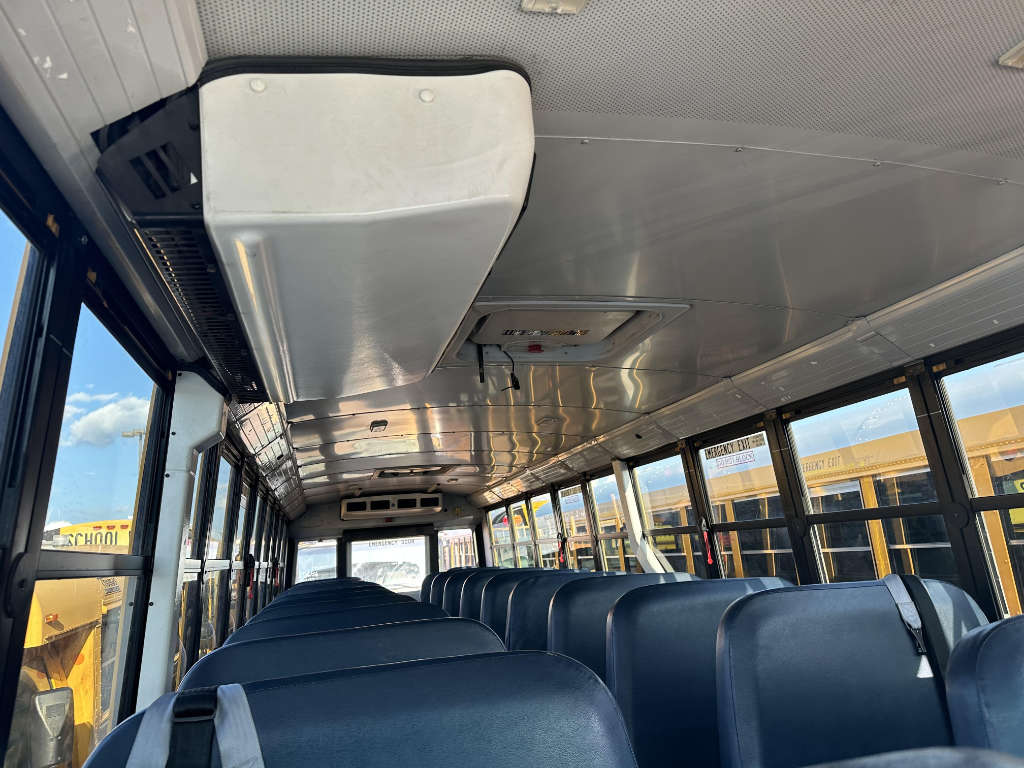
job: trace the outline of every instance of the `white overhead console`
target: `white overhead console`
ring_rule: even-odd
[[[200,89],[204,219],[271,399],[284,402],[355,395],[419,381],[432,370],[462,321],[522,210],[532,170],[534,143],[530,86],[520,73],[501,68],[470,74],[416,75],[344,73],[232,74],[207,82]]]

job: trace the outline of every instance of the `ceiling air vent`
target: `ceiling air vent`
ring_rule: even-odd
[[[529,363],[584,364],[600,361],[636,345],[687,311],[691,306],[684,302],[670,300],[606,299],[602,298],[558,299],[516,298],[512,299],[483,299],[476,302],[463,322],[446,356],[448,362],[477,363],[478,350],[482,350],[484,362],[507,363],[509,358]]]
[[[396,518],[442,512],[442,498],[436,494],[393,494],[378,496],[346,499],[341,502],[341,519],[346,520],[376,519],[384,517]]]

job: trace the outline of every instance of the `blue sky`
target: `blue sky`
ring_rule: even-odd
[[[83,307],[76,339],[60,441],[47,518],[47,528],[59,522],[76,523],[98,520],[131,518],[133,512],[138,479],[139,437],[123,438],[122,432],[146,428],[153,383],[91,313]],[[0,275],[0,314],[9,317],[25,245],[25,237],[0,213],[0,252],[4,257]]]

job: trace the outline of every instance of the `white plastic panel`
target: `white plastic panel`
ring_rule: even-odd
[[[531,171],[534,145],[530,91],[527,82],[515,72],[500,70],[475,75],[407,77],[344,73],[235,75],[213,81],[200,88],[205,218],[271,398],[291,401],[354,395],[418,381],[431,371],[471,304],[521,211]]]

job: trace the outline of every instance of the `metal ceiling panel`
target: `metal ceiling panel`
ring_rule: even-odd
[[[868,314],[998,256],[1024,243],[1024,226],[1018,213],[1024,206],[1024,187],[992,179],[856,159],[760,149],[654,141],[539,139],[531,205],[484,286],[486,296],[561,295],[602,295],[734,302],[809,310],[848,317]],[[691,320],[696,308],[678,321]]]
[[[684,438],[713,428],[725,425],[763,411],[765,406],[738,389],[731,381],[724,381],[652,415],[652,419],[661,427],[678,439]]]
[[[447,0],[443,3],[349,0],[341,10],[333,0],[198,0],[200,16],[211,56],[252,55],[332,55],[425,58],[502,55],[529,68],[538,109],[595,113],[637,114],[802,128],[951,147],[1018,157],[1024,156],[1019,116],[1024,108],[1024,79],[995,65],[996,58],[1024,38],[1024,6],[1014,0],[926,0],[878,5],[839,4],[825,0],[719,0],[623,2],[594,2],[572,17],[519,12],[519,0],[485,3],[474,0]]]

